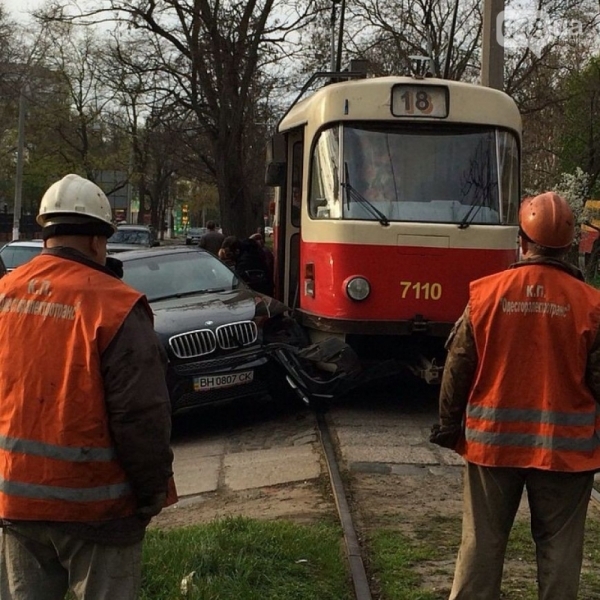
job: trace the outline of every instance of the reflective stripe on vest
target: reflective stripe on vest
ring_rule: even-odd
[[[492,431],[488,431],[467,427],[464,432],[467,441],[497,446],[530,448],[552,450],[562,450],[584,452],[591,452],[599,446],[600,440],[597,436],[590,438],[578,438],[556,435],[544,435],[537,433],[501,432],[496,429]],[[478,405],[467,405],[467,416],[474,419],[483,420],[495,423],[512,423],[517,425],[521,423],[529,423],[562,427],[581,427],[594,428],[598,413],[571,413],[545,410],[489,407]]]
[[[95,487],[77,488],[68,488],[4,480],[0,478],[0,491],[12,495],[42,499],[48,497],[62,500],[84,502],[109,500],[126,496],[133,492],[128,482]],[[31,440],[24,440],[0,435],[0,449],[27,455],[39,456],[56,460],[75,462],[109,462],[114,460],[116,455],[114,448],[64,447]]]
[[[51,498],[55,500],[59,500],[73,502],[82,502],[103,501],[124,498],[132,493],[131,486],[127,483],[116,484],[89,488],[69,488],[54,486],[50,486],[12,481],[0,480],[0,492],[14,496],[19,496],[28,498],[43,499]]]
[[[534,409],[506,408],[480,406],[482,405],[469,405],[467,408],[467,416],[478,419],[482,419],[500,422],[526,422],[570,426],[594,426],[596,418],[596,414],[592,412],[582,413],[573,413]]]
[[[104,462],[114,460],[116,455],[113,447],[102,448],[82,447],[77,448],[60,446],[37,441],[22,439],[0,435],[0,449],[16,452],[66,461],[79,462]]]

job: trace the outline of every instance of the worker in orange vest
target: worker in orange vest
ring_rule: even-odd
[[[454,328],[447,343],[448,355],[441,384],[439,423],[432,428],[431,442],[456,450],[465,460],[463,531],[450,600],[499,600],[505,548],[525,488],[531,516],[531,530],[536,547],[539,600],[576,600],[582,563],[584,528],[595,471],[600,468],[600,292],[584,282],[580,271],[563,260],[574,240],[574,216],[568,203],[554,192],[548,192],[523,201],[519,214],[522,260],[505,271],[471,282],[468,306]]]
[[[3,532],[0,543],[0,597],[4,600],[61,600],[70,588],[79,600],[135,600],[140,589],[142,540],[149,521],[167,504],[169,481],[172,489],[171,410],[165,379],[166,355],[153,329],[152,315],[144,296],[121,281],[111,270],[105,267],[107,239],[114,233],[110,204],[101,189],[92,182],[72,174],[51,185],[42,198],[38,218],[46,245],[41,254],[0,280],[0,516]]]

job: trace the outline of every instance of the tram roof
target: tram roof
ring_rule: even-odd
[[[448,117],[420,117],[410,120],[428,122],[473,123],[507,127],[520,133],[522,128],[520,113],[513,99],[504,92],[480,85],[435,78],[418,79],[410,77],[389,76],[345,81],[324,86],[292,107],[279,124],[278,130],[282,132],[308,124],[315,130],[328,123],[343,121],[369,120],[376,121],[385,120],[403,122],[408,118],[391,115],[392,87],[399,84],[433,86],[443,86],[449,89]]]

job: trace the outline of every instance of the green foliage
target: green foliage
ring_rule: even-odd
[[[203,214],[206,220],[214,220],[220,224],[218,204],[219,200],[218,191],[215,185],[207,183],[201,183],[190,181],[186,181],[186,186],[181,186],[178,190],[179,196],[188,206],[188,215],[192,226],[203,226]]]
[[[561,170],[571,172],[579,167],[589,174],[590,186],[587,192],[588,197],[600,194],[600,129],[598,125],[600,121],[600,56],[591,59],[584,69],[575,71],[567,78],[564,84],[567,100],[564,107],[564,122],[557,149],[560,160]]]
[[[175,600],[183,597],[194,600],[230,600],[234,599],[255,600],[304,600],[308,598],[323,600],[349,600],[352,596],[345,565],[339,529],[328,525],[302,526],[283,521],[261,522],[243,518],[228,518],[205,525],[167,531],[152,530],[148,532],[144,548],[143,579],[141,600]],[[187,576],[187,595],[181,595],[182,580]]]
[[[421,578],[415,570],[415,566],[424,562],[431,562],[441,558],[440,552],[432,545],[426,543],[418,542],[397,531],[381,530],[375,532],[370,543],[370,552],[373,557],[372,566],[375,570],[384,596],[390,600],[441,600],[448,597],[448,589],[438,592],[430,592],[421,589]]]
[[[590,181],[589,175],[583,171],[580,167],[576,167],[572,173],[562,173],[554,190],[568,201],[574,214],[577,226],[576,231],[575,242],[579,241],[581,234],[581,224],[591,217],[590,212],[585,207],[585,203],[589,197]]]
[[[589,284],[598,289],[600,289],[600,274],[595,274],[592,278],[587,281]]]

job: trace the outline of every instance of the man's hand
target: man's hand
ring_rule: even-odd
[[[463,434],[462,426],[445,426],[443,427],[439,424],[434,424],[431,429],[429,441],[439,446],[455,450],[457,445]]]
[[[165,504],[167,493],[160,493],[143,501],[137,510],[137,515],[143,520],[150,520],[154,516],[160,513]]]

